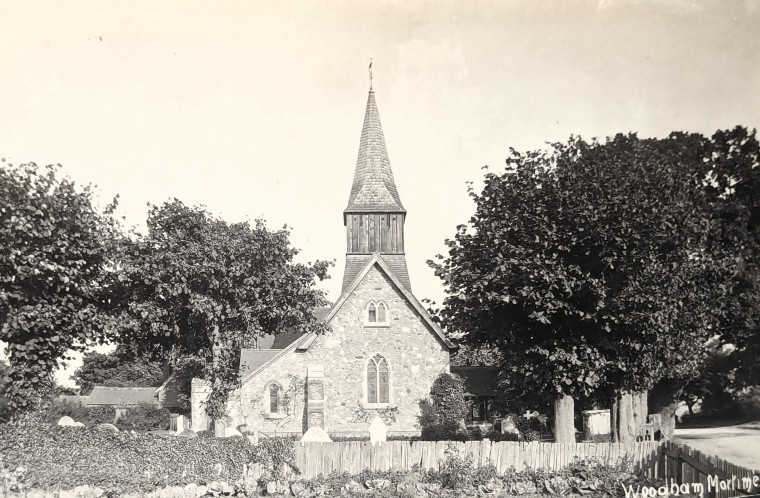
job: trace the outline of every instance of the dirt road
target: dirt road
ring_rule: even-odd
[[[760,422],[752,422],[739,425],[722,427],[676,429],[675,438],[708,455],[716,455],[735,464],[752,469],[760,469]]]

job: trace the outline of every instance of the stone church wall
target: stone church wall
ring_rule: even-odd
[[[268,433],[302,433],[306,428],[304,397],[304,386],[309,366],[322,366],[324,370],[324,428],[332,433],[366,432],[368,424],[361,419],[371,418],[378,411],[370,408],[363,408],[367,359],[377,354],[384,355],[390,366],[390,405],[398,408],[397,420],[388,426],[389,433],[418,433],[419,402],[428,396],[433,380],[441,373],[449,370],[449,353],[447,348],[381,270],[374,266],[332,319],[330,325],[332,330],[317,338],[306,353],[294,351],[285,354],[254,378],[245,383],[229,402],[229,424],[233,427],[244,424],[250,429]],[[287,391],[297,378],[298,392],[292,392],[295,407],[293,416],[283,420],[264,416],[267,395],[264,388],[275,380]],[[387,326],[369,326],[366,322],[366,306],[371,301],[384,303],[388,308]]]

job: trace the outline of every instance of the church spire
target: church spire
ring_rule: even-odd
[[[354,176],[347,207],[344,211],[344,223],[347,233],[347,257],[343,283],[344,290],[348,287],[363,266],[371,257],[373,253],[378,253],[406,287],[411,290],[404,252],[404,227],[406,212],[402,204],[394,181],[375,98],[374,91],[370,87],[365,113]]]
[[[373,90],[370,89],[368,97],[354,177],[347,208],[343,213],[356,212],[373,212],[377,211],[394,212],[405,212],[396,188],[385,143],[383,132]]]

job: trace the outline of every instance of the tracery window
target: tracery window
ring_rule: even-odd
[[[374,303],[376,302],[370,302],[367,307],[366,322],[370,324],[387,324],[387,306],[382,302]]]
[[[390,375],[388,362],[382,355],[378,354],[369,359],[366,370],[367,404],[386,404],[390,402]]]

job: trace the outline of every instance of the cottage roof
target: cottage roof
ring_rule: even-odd
[[[450,366],[450,372],[457,375],[463,379],[467,396],[495,396],[500,393],[498,386],[498,378],[499,368],[495,367],[473,366]]]
[[[401,202],[394,180],[386,147],[382,128],[373,90],[370,89],[368,97],[354,177],[348,204],[344,213],[353,212],[406,212]]]
[[[157,388],[153,387],[117,387],[95,386],[86,403],[88,405],[112,405],[116,406],[146,404],[157,404]]]

